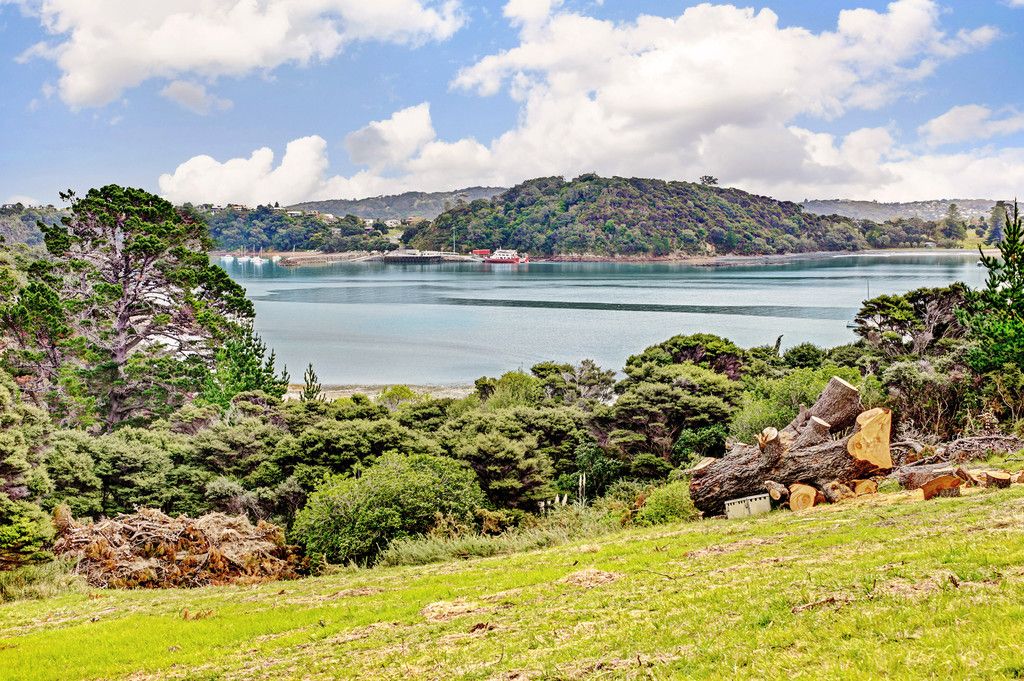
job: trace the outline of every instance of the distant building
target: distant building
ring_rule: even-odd
[[[303,215],[303,211],[297,210],[291,210],[286,212],[287,216],[298,217]]]
[[[403,218],[401,222],[404,225],[414,225],[425,222],[430,221],[426,218],[418,216]]]
[[[398,219],[389,219],[384,221],[384,224],[389,228],[396,228],[402,226],[402,221]]]

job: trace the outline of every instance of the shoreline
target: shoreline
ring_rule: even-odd
[[[621,264],[674,264],[701,267],[719,267],[772,264],[779,264],[793,261],[839,257],[914,255],[965,255],[978,253],[977,249],[967,248],[947,249],[946,248],[915,248],[873,249],[854,251],[820,251],[779,254],[743,255],[732,254],[720,255],[698,255],[676,254],[665,256],[607,256],[584,254],[532,258],[530,263],[598,263]],[[327,253],[315,251],[279,252],[266,251],[264,256],[281,255],[281,260],[276,264],[286,267],[321,266],[339,263],[368,262],[384,262],[381,254],[362,251]],[[223,251],[211,251],[211,257],[218,257],[232,253]],[[452,258],[451,262],[470,262],[462,256]],[[993,248],[986,248],[984,252],[988,255],[998,252]]]
[[[373,383],[369,384],[334,384],[321,386],[327,402],[342,398],[349,398],[357,394],[365,395],[373,399],[378,398],[383,390],[398,385],[405,385],[418,395],[436,398],[445,398],[460,399],[468,396],[475,391],[475,386],[470,383],[444,384],[429,384],[415,385],[391,383],[385,384]],[[297,400],[303,388],[302,384],[291,383],[284,397],[285,400]]]

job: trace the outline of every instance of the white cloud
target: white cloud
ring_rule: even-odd
[[[37,16],[53,40],[35,45],[21,55],[22,60],[39,57],[55,61],[62,73],[58,86],[61,98],[72,107],[99,106],[114,100],[124,91],[153,78],[174,80],[187,75],[210,79],[222,76],[239,76],[258,71],[268,71],[286,63],[305,64],[334,57],[346,44],[356,40],[380,40],[407,45],[449,38],[464,22],[457,2],[425,0],[195,0],[156,1],[124,0],[20,0],[21,5]]]
[[[413,189],[435,190],[475,184],[508,185],[530,177],[588,172],[688,180],[710,172],[732,186],[794,200],[814,196],[848,196],[858,198],[933,198],[941,187],[954,183],[981,196],[1003,195],[1018,177],[1015,164],[1024,152],[1007,151],[993,157],[983,150],[954,155],[917,156],[899,142],[899,130],[880,128],[859,129],[841,138],[814,130],[814,121],[829,121],[856,109],[878,109],[923,87],[923,82],[942,62],[991,42],[999,33],[989,26],[950,34],[942,30],[940,7],[932,0],[896,0],[883,12],[859,9],[840,12],[835,30],[816,33],[799,27],[781,27],[773,11],[704,4],[689,8],[676,17],[641,16],[629,22],[604,21],[565,10],[551,0],[513,0],[505,5],[505,16],[521,29],[518,46],[484,57],[455,75],[453,87],[486,96],[505,91],[520,104],[516,126],[490,140],[436,138],[426,103],[398,112],[388,120],[374,122],[346,138],[349,155],[363,170],[349,177],[328,176],[326,152],[309,156],[305,169],[304,198],[362,196]],[[252,195],[246,182],[234,184],[222,177],[228,166],[252,169],[253,160],[237,159],[210,167],[210,177],[191,183],[179,182],[182,168],[203,169],[192,160],[161,180],[161,188],[173,198],[238,186],[237,201]],[[283,179],[282,166],[261,165],[257,184]],[[961,165],[945,182],[936,182],[936,173]],[[261,193],[256,201],[298,199]]]
[[[213,111],[224,111],[231,108],[233,104],[230,100],[221,98],[208,92],[204,85],[188,81],[176,80],[170,83],[159,92],[161,96],[175,102],[187,110],[200,115],[205,115]]]
[[[1024,113],[1005,111],[998,118],[994,111],[984,106],[973,104],[953,107],[942,115],[932,119],[918,128],[918,132],[930,146],[935,146],[990,139],[994,137],[1008,135],[1024,130]]]
[[[395,112],[389,119],[372,122],[365,127],[348,135],[345,141],[346,147],[353,162],[357,164],[367,166],[376,171],[397,165],[409,159],[427,143],[435,139],[435,132],[432,126],[429,103],[422,104]]]

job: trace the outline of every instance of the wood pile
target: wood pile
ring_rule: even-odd
[[[213,513],[192,519],[184,516],[173,518],[153,509],[141,509],[134,513],[87,523],[76,522],[65,508],[58,508],[54,515],[57,535],[53,550],[55,554],[77,558],[76,572],[83,575],[92,586],[118,588],[165,588],[264,582],[296,577],[300,559],[293,548],[285,544],[282,528],[263,521],[254,526],[245,517]]]
[[[706,515],[722,514],[725,501],[768,491],[770,497],[779,504],[787,504],[794,510],[808,508],[825,501],[834,502],[871,492],[878,487],[870,478],[888,473],[894,467],[890,451],[891,411],[879,408],[865,411],[857,388],[834,376],[811,408],[802,407],[796,418],[781,430],[767,427],[759,436],[757,445],[737,445],[722,458],[707,462],[691,472],[691,496],[696,507]]]

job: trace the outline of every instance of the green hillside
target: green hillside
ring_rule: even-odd
[[[407,233],[405,240],[416,248],[450,248],[454,240],[458,249],[507,247],[543,256],[592,254],[596,255],[646,256],[732,254],[746,255],[859,250],[874,247],[907,247],[944,239],[937,224],[912,219],[880,224],[837,216],[823,216],[804,212],[798,204],[750,194],[741,190],[693,183],[634,178],[604,178],[590,174],[568,181],[558,177],[538,178],[516,186],[489,200],[479,200],[445,211],[428,226]]]
[[[1008,489],[979,491],[963,498],[920,502],[920,492],[880,495],[799,513],[781,511],[747,520],[714,520],[617,533],[544,551],[426,566],[347,571],[331,576],[250,587],[216,587],[187,591],[96,591],[44,601],[0,605],[0,677],[15,679],[316,679],[847,678],[1021,678],[1024,668],[1019,642],[1024,638],[1024,485]]]

